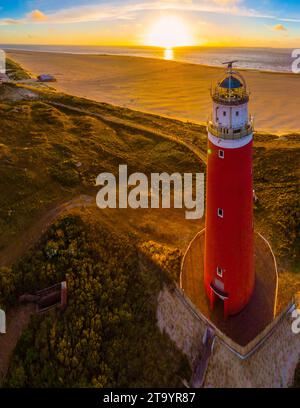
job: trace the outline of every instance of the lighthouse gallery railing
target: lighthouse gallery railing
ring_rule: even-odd
[[[236,128],[232,128],[224,127],[214,124],[212,120],[208,121],[207,130],[214,136],[222,139],[226,139],[231,140],[240,139],[249,135],[252,133],[254,128],[252,119],[250,119],[247,125]]]

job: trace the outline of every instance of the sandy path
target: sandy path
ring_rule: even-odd
[[[220,76],[224,70],[219,68],[169,61],[123,56],[79,55],[18,51],[8,52],[10,57],[20,63],[35,75],[48,72],[55,75],[58,81],[51,85],[64,92],[78,96],[128,107],[147,112],[198,122],[205,122],[210,114],[211,104],[209,90],[211,86]],[[257,71],[245,71],[244,74],[252,94],[251,105],[251,112],[255,118],[256,129],[280,133],[300,130],[298,116],[298,107],[300,103],[300,76],[293,74],[270,73]]]
[[[7,266],[11,264],[19,258],[37,242],[41,236],[53,222],[63,213],[74,208],[78,208],[87,207],[95,204],[95,200],[92,196],[82,195],[64,203],[59,205],[49,211],[35,223],[30,229],[25,231],[18,239],[6,248],[0,251],[0,266]]]

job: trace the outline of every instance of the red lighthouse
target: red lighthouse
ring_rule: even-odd
[[[204,260],[204,279],[205,287],[212,309],[218,299],[224,303],[224,316],[236,314],[246,306],[253,292],[255,279],[254,264],[253,209],[252,153],[253,133],[252,123],[248,113],[249,94],[247,90],[245,81],[241,75],[232,68],[233,62],[229,62],[226,74],[212,91],[213,109],[212,117],[208,124],[208,147],[207,170],[206,205],[205,253]]]

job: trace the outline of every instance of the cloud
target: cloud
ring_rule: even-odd
[[[214,0],[211,2],[221,5],[235,5],[242,2],[240,1],[242,0]]]
[[[18,20],[10,19],[0,20],[0,25],[7,24],[11,21],[11,24],[16,24],[16,21],[20,23],[39,23],[46,22],[51,24],[60,23],[73,23],[99,21],[118,20],[132,20],[136,18],[139,13],[149,11],[160,11],[164,10],[177,11],[203,12],[227,14],[239,16],[262,18],[280,21],[290,21],[292,20],[277,17],[273,15],[263,14],[256,10],[247,8],[244,4],[244,0],[174,0],[163,0],[145,1],[125,2],[111,3],[107,0],[100,4],[92,5],[84,4],[79,6],[60,9],[46,15],[41,10],[34,10],[22,19]],[[293,19],[293,22],[300,22],[300,20]]]
[[[7,19],[3,19],[2,21],[3,25],[15,25],[23,23],[21,21],[16,19],[9,18]]]
[[[95,5],[84,5],[62,9],[52,13],[47,16],[47,22],[54,23],[72,23],[98,21],[119,19],[128,20],[136,18],[139,13],[149,11],[161,11],[165,10],[176,11],[203,12],[219,13],[246,16],[252,17],[253,16],[270,18],[270,16],[261,15],[254,10],[247,9],[242,5],[244,0],[199,0],[195,1],[189,0],[180,1],[168,0],[157,0],[151,1],[129,3],[125,4],[120,2],[112,4],[108,2]]]
[[[35,9],[26,15],[26,17],[21,19],[15,19],[11,18],[1,19],[0,21],[0,25],[11,25],[16,24],[35,23],[44,22],[47,20],[47,16],[44,13],[37,9]]]
[[[278,31],[287,31],[287,28],[282,24],[278,24],[274,26],[273,25],[273,30]]]
[[[35,9],[27,15],[28,18],[36,22],[39,22],[47,20],[47,16],[44,13],[37,9]]]

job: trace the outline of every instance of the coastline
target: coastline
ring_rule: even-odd
[[[119,57],[143,59],[152,60],[156,60],[181,64],[185,64],[189,65],[198,66],[204,68],[215,68],[224,71],[224,67],[220,65],[206,64],[174,59],[169,60],[163,57],[158,57],[150,56],[110,53],[91,52],[87,53],[81,52],[61,51],[39,50],[29,50],[17,48],[8,48],[3,50],[8,54],[29,53],[55,54],[62,55],[78,56],[82,56],[115,57]],[[295,76],[294,72],[288,71],[284,71],[253,68],[237,67],[238,71],[249,72],[254,72],[270,74],[287,75]]]
[[[28,45],[12,44],[4,44],[0,46],[6,52],[34,52],[58,54],[78,55],[121,56],[165,60],[170,60],[176,62],[202,66],[205,67],[212,67],[223,68],[223,60],[231,56],[223,56],[222,62],[216,63],[201,62],[195,57],[179,57],[182,50],[191,52],[200,50],[204,52],[208,50],[214,50],[216,54],[221,50],[230,48],[230,50],[240,50],[244,51],[248,49],[250,53],[254,49],[257,51],[275,51],[283,50],[288,51],[290,55],[294,49],[283,47],[240,47],[236,46],[230,47],[219,47],[213,46],[203,47],[195,46],[173,47],[174,57],[166,58],[165,47],[136,45],[134,46],[123,45],[117,46],[90,46],[84,45],[75,46],[61,45],[56,47],[50,44],[44,45],[33,44],[31,49]],[[249,71],[266,72],[284,74],[292,74],[291,69],[280,69],[246,66],[239,66],[238,64],[237,69],[244,71]],[[243,57],[240,55],[240,61],[243,61]],[[134,53],[138,50],[141,53]],[[289,63],[287,67],[291,68]],[[121,52],[119,50],[126,50]]]
[[[101,54],[77,54],[46,51],[28,51],[6,50],[8,57],[20,64],[35,76],[41,73],[51,73],[57,78],[57,82],[50,84],[53,88],[69,94],[115,105],[186,121],[190,121],[202,124],[206,122],[211,102],[209,90],[212,84],[218,80],[224,71],[222,67],[201,65],[189,62],[172,61],[148,57]],[[299,133],[300,128],[297,118],[297,108],[300,103],[300,84],[298,76],[292,73],[265,71],[250,69],[241,69],[249,85],[252,95],[250,109],[255,118],[256,130],[261,133],[270,133],[280,135],[291,133]]]

